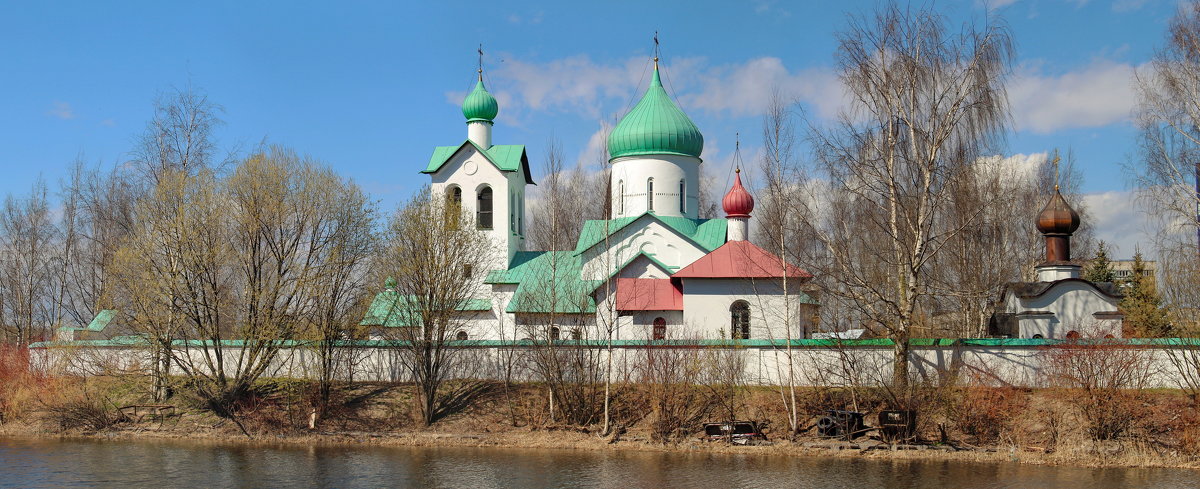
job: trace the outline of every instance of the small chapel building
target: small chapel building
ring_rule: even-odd
[[[462,104],[468,137],[460,144],[436,147],[427,166],[421,172],[430,176],[433,198],[444,198],[460,206],[502,251],[487,273],[476,273],[478,296],[463,313],[458,339],[509,340],[534,339],[598,339],[611,327],[614,339],[759,339],[806,338],[816,319],[818,304],[805,285],[812,275],[748,241],[754,200],[741,182],[740,169],[722,202],[725,219],[699,218],[700,169],[704,138],[698,128],[668,95],[661,82],[657,58],[646,93],[612,130],[607,140],[611,169],[610,219],[585,221],[574,250],[526,251],[526,187],[533,184],[525,146],[492,144],[492,131],[499,109],[496,99],[487,91],[481,76]],[[376,328],[405,327],[389,322],[389,311],[399,303],[395,290],[387,288],[376,297],[362,324]]]
[[[1036,281],[1010,283],[1005,286],[989,325],[989,335],[1015,338],[1036,339],[1121,338],[1124,315],[1118,308],[1122,295],[1112,282],[1095,283],[1081,278],[1081,265],[1071,260],[1070,238],[1080,225],[1080,217],[1067,203],[1056,185],[1053,196],[1037,217],[1036,226],[1045,239],[1046,260],[1035,267]]]

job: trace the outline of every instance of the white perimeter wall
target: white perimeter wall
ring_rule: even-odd
[[[940,346],[936,347],[914,347],[910,358],[913,375],[922,380],[937,381],[951,375],[958,375],[959,380],[984,384],[1035,387],[1046,385],[1044,372],[1047,356],[1045,347]],[[891,377],[891,347],[857,347],[843,348],[802,346],[792,350],[794,368],[800,385],[880,385]],[[746,382],[752,384],[778,384],[786,373],[787,352],[780,347],[762,346],[726,347],[665,346],[646,347],[615,346],[612,351],[616,378],[625,381],[637,381],[639,365],[644,364],[648,355],[714,355],[743,362]],[[148,350],[126,347],[58,347],[31,349],[36,367],[52,371],[97,375],[116,369],[132,369],[149,366]],[[407,377],[399,351],[384,348],[346,348],[340,352],[341,378],[348,380],[371,381],[406,381]],[[515,364],[519,380],[535,380],[528,366],[533,347],[461,347],[456,370],[464,376],[500,378],[496,374],[507,360]],[[1149,368],[1149,387],[1179,388],[1185,379],[1172,361],[1184,355],[1200,355],[1200,349],[1192,347],[1130,347],[1125,350],[1139,356]],[[313,349],[284,349],[267,373],[267,377],[312,378],[315,355]],[[607,351],[601,346],[582,349],[594,358],[602,359]],[[201,350],[188,351],[197,362],[201,362]],[[581,351],[577,348],[562,346],[561,352]],[[227,349],[227,355],[236,355],[236,349]]]

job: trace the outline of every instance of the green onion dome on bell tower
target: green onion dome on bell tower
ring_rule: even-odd
[[[473,91],[467,95],[462,104],[462,111],[468,123],[472,122],[481,121],[492,122],[498,114],[498,105],[496,99],[486,90],[481,75]]]
[[[662,85],[656,60],[650,86],[638,104],[624,116],[611,132],[608,139],[608,147],[610,160],[628,156],[651,155],[681,155],[699,157],[703,149],[703,136],[697,127],[685,113],[670,99]]]

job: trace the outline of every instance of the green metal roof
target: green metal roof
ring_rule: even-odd
[[[514,256],[507,270],[496,270],[490,271],[484,282],[490,284],[519,284],[532,267],[526,265],[531,261],[537,258],[547,252],[541,251],[516,251]]]
[[[102,332],[115,317],[117,310],[100,310],[95,317],[91,320],[87,326],[83,327],[73,327],[65,326],[58,329],[68,331],[79,331]]]
[[[421,173],[435,173],[457,152],[468,145],[472,146],[482,154],[494,165],[499,169],[506,172],[521,171],[524,175],[527,183],[534,184],[529,168],[528,159],[524,145],[494,145],[486,150],[469,139],[456,146],[436,146],[426,169]]]
[[[595,311],[595,303],[590,294],[603,281],[582,280],[582,258],[572,251],[518,252],[507,270],[499,270],[490,272],[484,283],[501,284],[517,284],[517,288],[506,310],[513,313],[551,313],[574,314],[591,313]]]
[[[658,154],[669,154],[699,157],[703,149],[703,136],[697,127],[685,113],[670,99],[662,85],[656,63],[649,88],[639,103],[622,118],[609,135],[608,142],[610,161],[619,157]]]
[[[417,301],[411,296],[401,296],[393,290],[384,290],[375,296],[360,325],[369,326],[397,327],[414,326],[407,321],[416,315],[411,313],[417,305]],[[472,298],[465,301],[457,310],[465,312],[489,311],[492,306],[491,301],[487,299]]]
[[[726,219],[694,219],[672,216],[660,216],[649,212],[638,216],[622,217],[609,220],[590,220],[585,222],[574,253],[581,253],[604,241],[606,237],[614,235],[622,229],[642,218],[654,219],[677,232],[703,249],[710,252],[716,249],[725,243],[728,223]]]
[[[468,122],[483,121],[490,122],[494,120],[498,113],[498,105],[496,99],[486,90],[482,78],[480,79],[472,92],[466,96],[462,104],[462,111]]]

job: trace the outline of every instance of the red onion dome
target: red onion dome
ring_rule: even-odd
[[[750,193],[743,186],[740,179],[740,168],[735,172],[735,181],[732,187],[722,200],[723,208],[727,216],[731,218],[748,218],[754,207],[754,200]]]
[[[1045,207],[1038,215],[1036,223],[1037,230],[1044,234],[1058,234],[1069,235],[1079,228],[1080,222],[1080,217],[1068,204],[1056,188],[1055,193]]]

